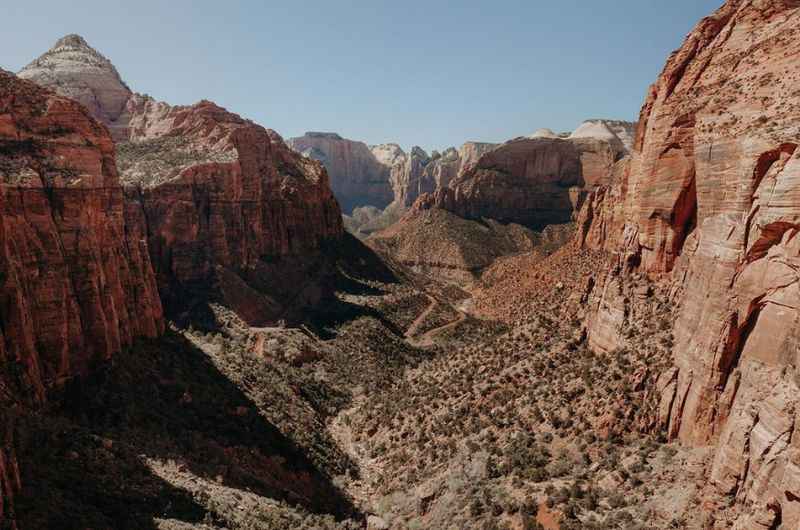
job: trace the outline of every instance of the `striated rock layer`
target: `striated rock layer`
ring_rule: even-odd
[[[391,203],[394,198],[389,179],[391,165],[379,160],[368,146],[362,142],[345,139],[334,133],[307,132],[304,136],[290,139],[289,144],[293,149],[308,157],[322,162],[330,175],[332,190],[339,201],[344,212],[348,214],[357,206],[373,206],[382,209]]]
[[[156,337],[164,331],[162,309],[145,239],[126,224],[123,193],[116,170],[113,142],[108,132],[79,104],[5,72],[0,72],[0,285],[0,519],[14,528],[13,501],[22,484],[12,438],[14,404],[41,404],[50,390],[63,387],[70,379],[87,374],[92,365],[109,359],[138,337]]]
[[[195,299],[187,293],[217,295],[250,323],[262,324],[284,314],[289,303],[301,303],[319,298],[318,289],[305,276],[314,265],[323,241],[340,237],[343,231],[339,207],[329,188],[328,176],[322,166],[290,150],[277,133],[254,124],[205,100],[190,107],[175,107],[129,91],[110,62],[78,36],[70,34],[19,74],[84,103],[92,114],[115,132],[121,180],[127,185],[124,212],[132,237],[147,241],[164,304],[174,317]]]
[[[98,124],[81,105],[5,73],[0,73],[0,278],[0,320],[2,324],[0,360],[4,366],[14,366],[13,375],[0,384],[21,387],[33,400],[42,400],[45,390],[86,371],[91,363],[107,359],[138,336],[155,337],[163,330],[162,310],[145,241],[129,229],[124,216],[123,192],[116,171],[113,143],[106,129]]]
[[[322,165],[290,150],[277,133],[259,126],[206,101],[187,107],[172,107],[141,96],[130,101],[130,142],[119,147],[119,161],[122,180],[131,187],[127,189],[129,217],[138,221],[139,231],[148,235],[152,257],[162,294],[170,307],[181,298],[185,287],[213,285],[225,302],[250,323],[261,325],[280,316],[286,309],[282,299],[302,295],[304,272],[325,241],[342,236],[341,212],[328,184],[328,177]]]
[[[800,436],[796,433],[800,323],[800,155],[800,95],[796,81],[800,72],[800,2],[793,0],[730,0],[713,15],[703,20],[670,58],[658,81],[652,86],[643,107],[632,158],[612,185],[598,190],[587,202],[581,217],[581,237],[589,247],[617,248],[620,266],[607,279],[597,301],[598,312],[590,326],[590,340],[597,349],[612,348],[628,302],[618,294],[626,273],[641,271],[671,282],[673,295],[681,307],[675,327],[675,369],[663,377],[662,420],[670,437],[695,445],[715,444],[716,452],[710,479],[717,493],[734,498],[745,510],[735,522],[735,528],[794,528],[800,521]]]
[[[539,137],[512,140],[482,155],[447,187],[419,199],[423,208],[438,207],[468,219],[491,218],[505,223],[514,222],[537,228],[570,222],[580,208],[588,190],[608,183],[614,167],[625,151],[621,143],[589,138],[568,140],[553,138]]]

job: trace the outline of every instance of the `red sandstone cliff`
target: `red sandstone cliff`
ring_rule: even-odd
[[[118,147],[122,180],[128,185],[128,212],[141,232],[148,234],[151,253],[162,294],[170,304],[174,296],[182,296],[180,287],[196,285],[214,287],[223,300],[250,323],[260,324],[276,318],[285,310],[283,301],[303,294],[304,271],[326,240],[337,239],[342,233],[341,213],[329,186],[327,173],[320,163],[308,159],[288,148],[279,135],[205,101],[189,107],[173,107],[138,96],[129,101],[130,123],[130,141]]]
[[[795,527],[800,520],[800,438],[795,431],[800,380],[797,376],[800,334],[800,178],[800,93],[797,89],[800,49],[800,4],[797,0],[730,0],[713,15],[703,20],[670,58],[658,81],[652,86],[643,107],[630,167],[621,169],[614,184],[593,194],[583,212],[581,235],[589,246],[618,249],[622,273],[607,277],[590,330],[590,340],[596,348],[611,349],[628,301],[618,296],[627,271],[643,271],[671,283],[675,301],[681,305],[675,328],[675,369],[663,378],[662,420],[670,436],[695,445],[714,444],[716,453],[710,479],[717,491],[734,499],[746,509],[736,523],[737,528]]]
[[[109,359],[137,337],[156,337],[164,328],[161,305],[145,239],[131,230],[125,219],[123,196],[116,169],[113,144],[107,129],[97,123],[81,105],[0,70],[0,437],[0,519],[15,527],[11,517],[14,495],[20,488],[20,474],[12,441],[13,425],[8,415],[15,403],[42,403],[48,390],[62,386],[72,378],[86,374],[93,363]]]
[[[343,234],[340,209],[331,191],[327,174],[320,164],[307,159],[289,149],[279,135],[206,101],[187,107],[174,107],[131,92],[110,62],[78,36],[72,34],[58,41],[56,45],[19,74],[85,104],[94,117],[110,127],[117,142],[119,173],[126,187],[124,213],[131,236],[148,244],[165,309],[183,311],[195,295],[202,291],[235,309],[248,322],[262,324],[284,314],[288,306],[318,299],[321,293],[306,277],[323,242]]]
[[[125,223],[122,191],[115,166],[113,144],[107,130],[92,119],[81,105],[0,71],[0,278],[0,319],[2,323],[0,362],[17,366],[20,379],[5,384],[22,386],[32,400],[42,400],[45,390],[87,370],[91,362],[107,359],[138,336],[156,337],[163,328],[162,312],[145,241],[132,234]]]

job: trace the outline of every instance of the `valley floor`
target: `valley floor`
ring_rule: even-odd
[[[583,317],[588,279],[602,258],[568,245],[545,259],[525,254],[502,260],[484,273],[484,282],[465,291],[402,271],[378,270],[339,263],[336,296],[298,328],[250,328],[224,307],[211,304],[217,323],[212,329],[172,329],[165,339],[142,343],[109,366],[102,377],[67,389],[63,407],[19,417],[17,442],[25,486],[15,508],[22,528],[274,529],[278,528],[463,529],[515,528],[700,528],[696,493],[703,480],[707,454],[664,444],[655,426],[657,399],[652,381],[668,363],[670,309],[653,285],[651,309],[634,323],[628,347],[606,354],[593,354],[586,345]]]

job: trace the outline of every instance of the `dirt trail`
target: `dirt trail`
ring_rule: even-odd
[[[425,321],[440,303],[430,295],[427,295],[431,303],[415,320],[407,330],[405,336],[409,343],[416,347],[428,347],[434,344],[434,337],[443,332],[453,328],[460,324],[469,316],[466,309],[470,304],[470,300],[463,301],[456,309],[458,312],[458,317],[454,320],[443,325],[429,330],[417,337],[418,331]]]
[[[448,330],[454,328],[464,321],[469,315],[459,310],[459,315],[455,320],[436,328],[431,329],[420,336],[415,338],[408,338],[409,342],[416,347],[426,347],[431,346],[435,343],[434,339],[436,335]]]
[[[409,327],[404,336],[409,339],[413,338],[416,335],[419,328],[433,311],[439,303],[437,300],[430,295],[426,295],[430,302],[429,306],[419,315]]]

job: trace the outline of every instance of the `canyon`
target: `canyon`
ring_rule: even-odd
[[[505,528],[591,528],[791,529],[800,525],[800,448],[796,431],[800,382],[800,205],[800,2],[793,0],[729,0],[693,28],[647,92],[637,123],[592,119],[561,135],[545,129],[498,144],[470,142],[440,153],[353,141],[334,133],[313,132],[288,140],[209,101],[176,107],[130,91],[113,64],[78,35],[68,35],[18,74],[0,73],[0,528],[318,529]]]

